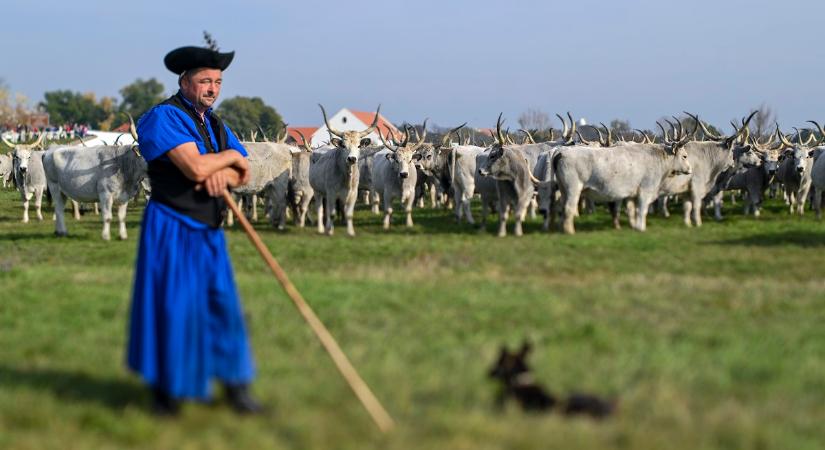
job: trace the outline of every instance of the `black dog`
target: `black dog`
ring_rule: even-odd
[[[501,347],[499,358],[488,373],[490,377],[499,380],[502,384],[502,388],[497,398],[497,405],[501,408],[509,397],[514,397],[525,411],[549,411],[559,405],[563,414],[568,415],[584,414],[596,418],[603,418],[611,414],[615,408],[615,402],[608,401],[593,395],[578,393],[571,394],[563,401],[558,400],[533,379],[530,369],[526,362],[526,357],[531,349],[531,345],[525,341],[519,351],[510,353],[505,346]]]

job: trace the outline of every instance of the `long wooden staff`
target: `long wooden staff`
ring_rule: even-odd
[[[284,271],[263,243],[257,233],[240,210],[228,191],[224,191],[223,196],[228,206],[237,217],[248,237],[265,261],[285,291],[309,325],[334,362],[339,371],[366,409],[373,420],[382,432],[387,432],[394,426],[394,422],[349,361],[333,337],[302,297],[300,293],[291,282]]]

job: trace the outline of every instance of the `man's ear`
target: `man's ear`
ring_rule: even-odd
[[[344,147],[343,142],[340,138],[332,138],[330,142],[333,146],[337,147],[342,148]]]

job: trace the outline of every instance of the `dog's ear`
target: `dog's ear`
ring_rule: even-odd
[[[519,352],[519,356],[524,359],[531,350],[532,350],[532,346],[531,342],[527,339],[525,338],[522,344],[521,348]]]

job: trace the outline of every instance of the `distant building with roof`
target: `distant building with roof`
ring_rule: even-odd
[[[360,131],[365,129],[372,123],[375,118],[375,112],[368,112],[351,110],[347,108],[343,108],[328,118],[330,125],[335,129],[341,131]],[[302,133],[310,142],[313,148],[328,144],[330,140],[326,125],[322,123],[318,126],[288,127],[289,136],[287,141],[301,143],[303,142],[298,132]],[[383,115],[379,114],[378,119],[377,126],[380,131],[385,134],[389,128],[396,136],[400,135],[399,130],[388,120]],[[380,145],[381,141],[376,131],[367,136],[372,139],[374,145]]]

